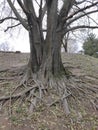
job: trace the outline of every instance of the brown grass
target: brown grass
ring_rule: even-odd
[[[54,105],[49,108],[44,107],[46,106],[39,105],[36,109],[36,111],[30,114],[29,115],[28,106],[28,102],[23,103],[22,108],[18,103],[18,99],[12,106],[12,102],[6,102],[4,106],[0,110],[0,130],[98,130],[98,111],[95,106],[93,101],[96,99],[96,105],[98,105],[98,93],[92,93],[92,90],[88,98],[89,98],[91,103],[90,104],[86,98],[85,101],[82,93],[81,97],[83,98],[79,98],[74,100],[74,98],[70,98],[69,101],[71,114],[68,116],[66,116],[62,108],[59,104]],[[82,86],[83,87],[83,83],[88,86],[91,86],[91,88],[95,88],[94,87],[98,88],[98,59],[89,56],[74,54],[67,54],[63,53],[62,56],[63,62],[65,66],[66,67],[71,71],[75,78],[76,82],[79,82]],[[21,78],[21,74],[17,73],[20,67],[21,67],[27,63],[29,56],[29,54],[21,53],[18,54],[14,53],[0,53],[0,96],[6,95],[10,95],[10,94],[19,82]],[[22,88],[18,91],[20,91],[24,88]],[[1,104],[3,103],[2,101]]]

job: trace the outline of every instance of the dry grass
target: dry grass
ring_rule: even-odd
[[[92,93],[92,90],[88,98],[89,98],[91,102],[90,104],[86,98],[85,100],[82,93],[81,97],[83,98],[78,98],[74,100],[75,99],[71,97],[69,100],[71,114],[67,117],[59,103],[49,108],[48,108],[44,106],[40,105],[36,108],[36,111],[30,114],[29,115],[28,106],[28,102],[23,103],[21,108],[21,104],[18,104],[18,99],[12,106],[11,102],[6,102],[6,103],[3,108],[4,109],[0,109],[0,130],[98,130],[98,112],[92,101],[96,99],[98,101],[98,93]],[[83,86],[83,84],[88,85],[86,86],[91,86],[91,88],[96,87],[98,88],[98,59],[89,56],[74,54],[67,54],[63,53],[62,56],[63,62],[65,66],[66,67],[71,71],[75,78],[76,82],[77,82]],[[0,74],[1,81],[0,79],[0,96],[5,95],[10,95],[16,85],[19,81],[21,77],[22,76],[17,74],[17,70],[22,66],[26,64],[28,60],[29,54],[13,54],[9,53],[9,54],[0,53],[0,69],[1,73]],[[1,70],[4,70],[7,69],[6,71],[1,71]],[[22,87],[20,91],[23,89]],[[98,106],[98,102],[96,102]],[[6,78],[3,80],[1,79]]]

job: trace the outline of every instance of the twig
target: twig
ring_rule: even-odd
[[[17,24],[12,26],[6,27],[8,28],[4,30],[4,32],[8,31],[10,29],[18,26],[22,24],[20,23]]]

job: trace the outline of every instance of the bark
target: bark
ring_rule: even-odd
[[[61,54],[61,47],[62,41],[62,37],[61,33],[57,33],[55,37],[55,40],[53,44],[52,57],[52,71],[54,75],[62,74],[63,72],[63,75],[65,70],[62,63]]]
[[[46,39],[44,52],[42,65],[41,66],[41,71],[43,71],[42,73],[44,74],[44,78],[45,77],[50,74],[50,73],[54,75],[59,75],[57,74],[63,73],[61,72],[65,70],[64,69],[61,58],[61,48],[62,34],[61,32],[57,32],[57,23],[58,25],[57,21],[58,17],[57,12],[57,0],[49,2],[47,4],[48,7],[47,8],[47,34]]]
[[[29,32],[30,46],[30,57],[29,64],[28,64],[30,68],[31,68],[33,73],[36,73],[38,71],[41,64],[42,56],[42,52],[43,54],[42,49],[42,44],[43,40],[42,33],[40,27],[40,23],[39,23],[35,14],[32,1],[30,0],[28,2],[25,0],[24,1],[25,7],[28,12],[26,12],[27,19],[29,28]]]
[[[31,67],[33,72],[33,73],[40,72],[40,75],[45,78],[49,77],[52,75],[50,74],[57,76],[63,73],[64,73],[65,70],[62,63],[61,56],[61,48],[62,38],[62,34],[61,32],[57,32],[57,21],[58,17],[57,12],[57,0],[53,1],[49,2],[51,3],[47,3],[47,34],[45,42],[43,39],[43,36],[41,28],[41,22],[36,22],[35,19],[32,18],[31,14],[27,14],[29,26],[30,30],[29,29],[30,46],[30,56],[29,67]],[[34,15],[33,13],[32,15]]]
[[[46,5],[47,7],[47,33],[45,41],[43,38],[42,26],[41,15],[38,19],[36,16],[34,12],[33,4],[31,0],[28,2],[25,0],[24,1],[25,7],[28,12],[26,12],[27,19],[28,21],[29,30],[30,48],[30,58],[28,66],[29,70],[31,69],[33,73],[37,73],[40,72],[40,76],[39,77],[41,76],[45,78],[49,77],[52,75],[50,74],[57,76],[63,73],[64,75],[65,71],[65,70],[62,63],[61,54],[61,48],[62,38],[62,34],[61,32],[57,32],[58,22],[58,13],[57,15],[58,0],[55,0],[47,1]]]

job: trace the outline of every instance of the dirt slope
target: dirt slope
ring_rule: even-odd
[[[88,98],[90,99],[91,104],[88,103],[88,100],[80,99],[76,99],[76,104],[73,99],[72,97],[69,101],[70,106],[71,114],[67,117],[61,108],[57,105],[50,108],[43,108],[42,106],[38,107],[36,111],[33,113],[29,114],[25,104],[23,107],[21,107],[17,106],[17,102],[11,109],[11,103],[7,102],[2,109],[2,106],[3,102],[1,102],[0,107],[0,130],[98,130],[98,107],[97,109],[98,103],[98,92],[94,93],[91,92]],[[88,56],[76,54],[67,54],[63,53],[62,55],[62,59],[65,67],[69,69],[71,72],[71,74],[76,81],[77,82],[82,85],[84,84],[88,86],[91,86],[90,89],[98,88],[98,59]],[[29,54],[23,53],[0,53],[0,96],[7,95],[11,93],[15,86],[19,81],[20,77],[21,79],[21,74],[19,75],[17,74],[17,70],[21,67],[27,64],[29,58]],[[81,97],[83,96],[82,94]]]

